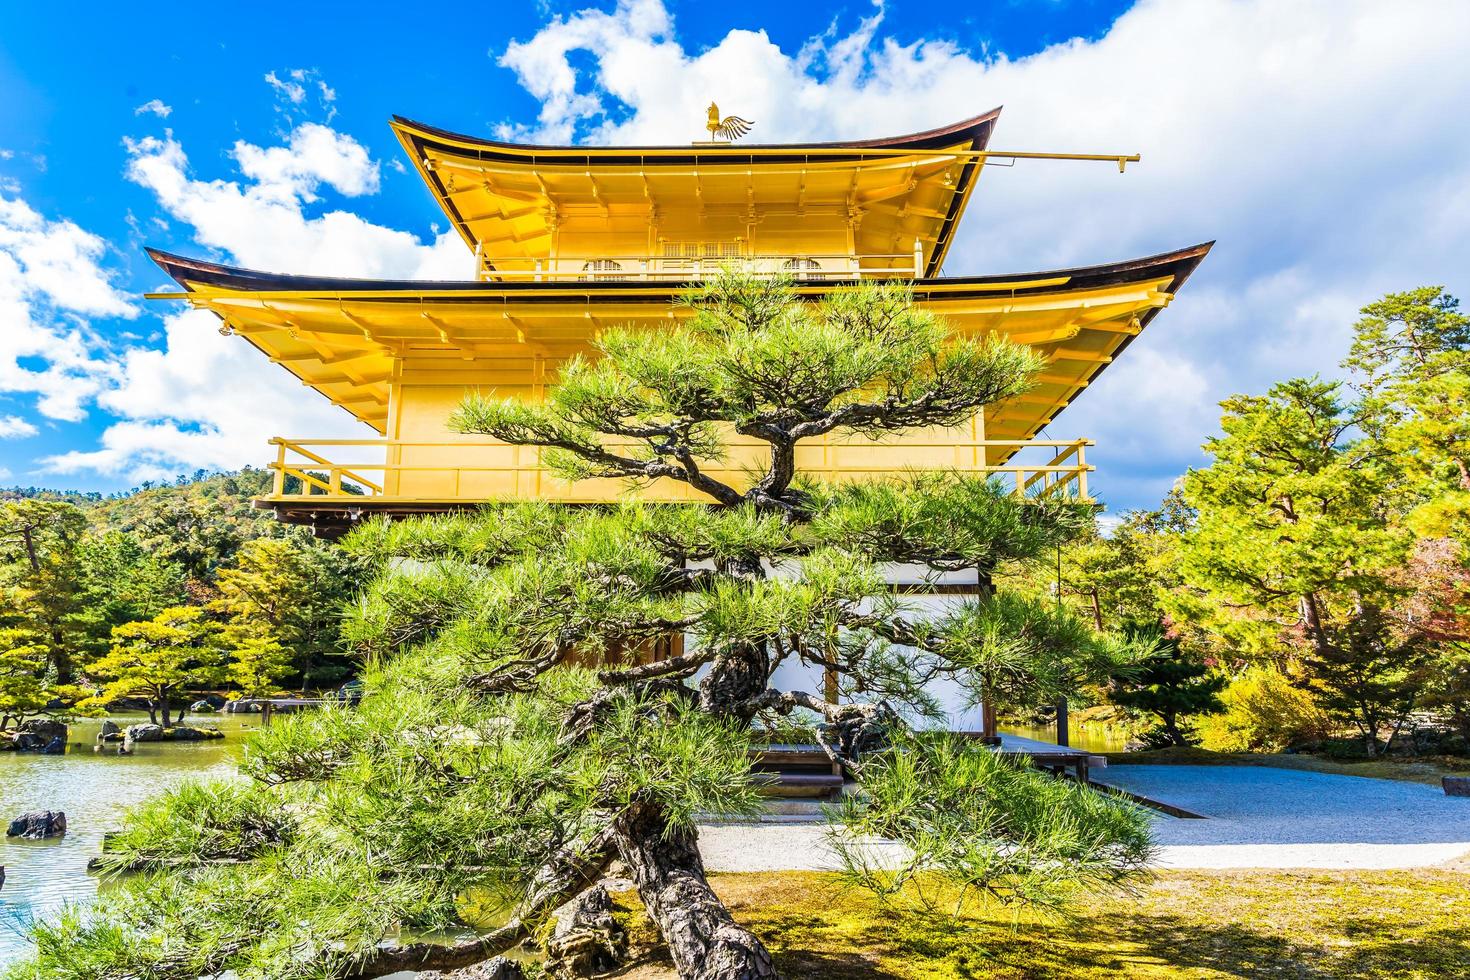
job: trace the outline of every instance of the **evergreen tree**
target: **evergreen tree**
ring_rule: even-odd
[[[229,566],[220,569],[214,583],[218,594],[210,607],[228,617],[232,628],[254,637],[267,637],[289,652],[289,662],[303,689],[341,679],[347,672],[341,640],[342,612],[363,570],[358,560],[335,546],[292,538],[280,539],[256,538],[240,548]]]
[[[8,730],[31,716],[41,713],[51,699],[43,679],[46,665],[46,648],[42,644],[30,642],[24,631],[12,628],[0,628],[0,731]]]
[[[1205,662],[1186,656],[1176,638],[1162,638],[1152,656],[1142,662],[1141,669],[1115,678],[1108,697],[1116,704],[1153,715],[1159,723],[1156,729],[1145,734],[1144,739],[1154,747],[1191,745],[1190,726],[1183,720],[1186,716],[1219,713],[1224,707],[1218,696],[1229,681],[1224,674],[1213,672]]]
[[[134,537],[115,530],[99,534],[88,534],[81,540],[78,555],[80,580],[75,609],[67,619],[74,633],[80,665],[84,670],[88,663],[105,654],[111,645],[112,630],[121,624],[153,618],[166,608],[183,604],[186,599],[185,580],[181,570],[144,548]]]
[[[246,630],[227,628],[222,634],[222,641],[230,656],[226,678],[239,688],[242,698],[269,696],[277,691],[279,681],[292,671],[291,654],[270,633],[253,633]]]
[[[78,550],[85,528],[85,516],[71,503],[25,499],[0,503],[0,597],[7,605],[0,612],[0,620],[26,632],[46,649],[46,669],[55,683],[70,684],[73,672],[73,654],[80,643],[69,623],[77,609],[82,577]]]
[[[38,929],[38,957],[14,972],[32,979],[115,973],[176,980],[233,971],[244,978],[373,977],[401,970],[464,967],[524,940],[551,910],[591,885],[615,858],[623,862],[681,977],[714,980],[776,976],[770,953],[735,920],[706,883],[695,816],[748,813],[757,805],[747,756],[754,727],[774,717],[810,716],[825,750],[867,786],[832,832],[851,880],[887,894],[920,873],[954,881],[968,894],[1053,908],[1140,873],[1151,851],[1145,816],[1123,803],[1000,761],[977,744],[912,732],[906,722],[934,709],[921,683],[939,677],[1000,697],[1049,700],[1138,656],[1136,644],[1095,633],[1049,604],[988,588],[999,563],[1047,557],[1086,521],[1088,507],[1061,499],[1019,499],[998,486],[957,474],[827,486],[800,479],[797,446],[817,436],[876,436],[964,423],[985,406],[1026,389],[1040,359],[1002,340],[958,338],[896,286],[854,285],[806,306],[786,284],[730,273],[691,294],[689,318],[662,331],[604,330],[595,361],[573,359],[541,405],[471,397],[454,418],[457,430],[540,447],[565,477],[678,481],[710,503],[572,508],[536,503],[491,505],[481,513],[366,525],[350,543],[380,568],[349,622],[348,637],[369,657],[361,705],[286,717],[255,737],[245,768],[256,782],[222,806],[199,804],[171,825],[165,805],[112,856],[121,864],[156,862],[160,872],[123,881],[107,901]],[[974,571],[981,590],[940,615],[919,613],[882,576],[893,562]],[[394,941],[405,931],[460,930],[466,893],[499,898],[506,916],[493,931],[444,944]],[[265,807],[291,823],[228,853],[179,844],[183,822],[236,842],[235,823]],[[876,830],[909,846],[902,865],[874,874],[857,839]],[[770,686],[782,663],[835,674],[839,694]],[[735,435],[762,446],[761,465],[737,480],[717,469]]]
[[[109,653],[91,665],[91,672],[108,682],[94,701],[102,706],[125,697],[147,698],[150,721],[165,727],[183,719],[187,707],[181,703],[176,716],[172,707],[188,689],[222,681],[224,674],[224,655],[218,644],[217,629],[204,618],[204,611],[197,607],[171,607],[149,620],[121,625],[113,630],[114,645]]]
[[[1384,726],[1400,723],[1416,703],[1416,673],[1433,645],[1420,624],[1396,612],[1407,591],[1394,577],[1407,557],[1411,536],[1394,519],[1404,485],[1394,460],[1375,439],[1350,437],[1364,420],[1363,408],[1343,402],[1340,384],[1298,378],[1272,387],[1267,396],[1236,396],[1223,402],[1222,434],[1205,445],[1214,458],[1209,468],[1191,471],[1184,481],[1184,497],[1198,512],[1197,524],[1180,542],[1181,569],[1196,594],[1173,597],[1179,619],[1193,619],[1256,655],[1286,654],[1299,656],[1326,708],[1359,731],[1369,752],[1375,752]]]

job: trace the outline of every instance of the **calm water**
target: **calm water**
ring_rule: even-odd
[[[1069,726],[1069,739],[1071,747],[1093,753],[1123,752],[1128,738],[1120,729],[1098,724],[1080,724],[1075,722]],[[1001,724],[997,729],[1004,733],[1051,743],[1056,741],[1056,726],[1026,726]]]
[[[26,948],[22,933],[32,919],[55,911],[66,901],[90,900],[97,892],[97,880],[86,872],[87,861],[99,854],[103,833],[119,826],[124,810],[191,776],[227,775],[241,753],[244,732],[258,724],[258,715],[217,715],[189,718],[191,724],[216,725],[228,735],[224,740],[194,743],[140,743],[131,756],[118,756],[113,744],[102,755],[92,751],[101,720],[83,720],[71,725],[66,756],[0,752],[0,820],[5,824],[24,811],[45,809],[65,811],[69,830],[64,838],[42,841],[22,841],[0,837],[0,864],[6,867],[7,879],[0,891],[0,965],[22,954]],[[147,721],[146,716],[115,716],[120,726]]]

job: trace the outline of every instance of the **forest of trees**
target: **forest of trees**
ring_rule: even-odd
[[[247,696],[338,684],[351,670],[340,641],[340,616],[355,587],[359,567],[351,556],[250,506],[251,498],[268,492],[269,473],[249,469],[230,474],[204,474],[111,497],[17,489],[0,491],[0,730],[36,714],[90,713],[121,699],[143,700],[169,724],[187,691],[228,688]]]
[[[1204,444],[1210,463],[1187,473],[1157,510],[1125,514],[1106,537],[1097,530],[1061,551],[1060,587],[1066,602],[1104,626],[1154,630],[1171,641],[1165,654],[1174,668],[1115,684],[1112,699],[1157,715],[1157,705],[1182,703],[1194,717],[1184,725],[1190,739],[1219,750],[1281,750],[1295,745],[1369,756],[1387,750],[1470,753],[1470,320],[1443,289],[1429,287],[1385,297],[1363,309],[1343,360],[1344,379],[1297,378],[1280,381],[1263,394],[1233,396],[1222,403],[1221,431]],[[1157,730],[1154,743],[1177,741]]]

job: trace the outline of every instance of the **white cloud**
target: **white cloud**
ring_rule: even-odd
[[[380,171],[363,146],[351,137],[315,123],[303,123],[289,133],[285,144],[264,148],[241,140],[231,152],[246,181],[196,179],[191,173],[185,151],[172,134],[127,141],[127,178],[153,192],[161,206],[174,218],[192,226],[198,243],[228,252],[232,260],[247,267],[272,271],[371,278],[468,278],[473,260],[456,234],[445,232],[426,244],[410,233],[376,225],[346,210],[329,210],[312,216],[305,206],[317,202],[324,187],[349,197],[377,193]]]
[[[145,114],[152,114],[165,119],[173,112],[172,107],[166,104],[159,99],[155,98],[135,108],[134,113],[137,117]]]
[[[280,78],[273,69],[264,76],[264,81],[274,89],[281,96],[293,104],[301,104],[306,98],[306,88],[303,82],[305,71],[298,69],[287,73],[287,78]]]
[[[218,333],[219,319],[205,311],[191,310],[166,317],[164,348],[135,347],[122,355],[120,381],[98,397],[99,406],[121,419],[107,427],[96,450],[67,452],[41,461],[51,472],[74,473],[86,470],[125,477],[132,482],[162,478],[197,468],[235,469],[248,462],[261,462],[270,436],[310,435],[314,437],[372,437],[368,429],[305,388],[292,376],[266,360],[242,338],[223,339]]]
[[[466,278],[473,262],[459,237],[449,231],[426,243],[411,234],[377,225],[344,210],[314,208],[328,192],[355,198],[379,191],[379,166],[357,140],[318,123],[306,122],[293,127],[278,145],[262,146],[239,140],[231,151],[240,179],[203,179],[192,174],[183,146],[173,135],[125,140],[128,179],[150,190],[168,215],[190,226],[199,244],[224,252],[227,260],[247,267],[287,272],[379,278]],[[193,311],[165,316],[162,346],[136,345],[118,353],[106,365],[94,394],[98,407],[117,418],[103,431],[97,448],[53,455],[39,462],[52,473],[92,471],[136,481],[161,478],[200,467],[233,468],[262,458],[270,436],[362,437],[372,432],[264,358],[242,338],[221,339],[216,318],[207,312]],[[287,84],[311,85],[311,77],[291,72]],[[322,85],[323,98],[334,95]]]
[[[114,332],[109,344],[87,325],[91,317],[135,317],[140,312],[113,287],[103,264],[105,243],[68,221],[48,221],[23,201],[0,198],[0,382],[0,391],[36,393],[41,414],[70,422],[84,418],[92,404],[113,417],[94,449],[80,449],[39,459],[42,469],[65,474],[92,471],[137,482],[203,467],[233,468],[262,458],[271,435],[363,437],[369,430],[263,358],[244,339],[222,339],[214,315],[199,310],[164,316],[162,337]],[[314,208],[328,192],[352,198],[378,192],[378,166],[359,142],[318,123],[301,123],[271,147],[240,141],[231,150],[240,179],[199,179],[192,175],[182,146],[171,134],[126,141],[128,178],[153,192],[167,214],[193,227],[197,240],[241,265],[281,271],[391,278],[464,278],[472,260],[459,237],[447,232],[426,244],[411,234],[373,224],[348,211]],[[28,422],[0,417],[0,436],[25,436]]]
[[[289,126],[298,115],[319,115],[323,122],[330,123],[336,113],[335,103],[337,96],[335,89],[328,85],[317,69],[296,68],[279,73],[273,70],[267,73],[262,79],[275,91],[277,111]]]
[[[1470,74],[1461,39],[1470,31],[1470,5],[1449,0],[1276,2],[1272,0],[1142,0],[1098,40],[1071,40],[1020,60],[974,53],[947,41],[886,35],[881,5],[849,35],[832,31],[789,53],[763,33],[735,29],[707,49],[686,47],[661,0],[620,0],[611,12],[591,10],[555,19],[532,38],[510,44],[500,60],[543,105],[535,127],[502,126],[511,137],[603,143],[679,143],[699,138],[707,102],[755,120],[761,142],[884,136],[923,129],[1003,105],[995,148],[1143,153],[1143,161],[1122,177],[1099,164],[1021,162],[1013,169],[989,168],[978,186],[945,271],[952,274],[1033,270],[1126,259],[1218,238],[1219,244],[1176,301],[1050,430],[1098,437],[1101,493],[1112,500],[1144,506],[1164,492],[1214,428],[1219,398],[1296,373],[1334,372],[1358,306],[1385,292],[1433,281],[1470,293],[1470,128],[1444,123],[1462,115]]]
[[[0,416],[0,439],[19,438],[25,438],[38,434],[39,430],[35,425],[16,415]]]
[[[19,198],[0,196],[0,392],[36,394],[38,412],[50,418],[73,421],[84,417],[87,403],[115,377],[115,367],[97,352],[101,342],[88,325],[89,316],[132,318],[138,312],[114,286],[101,261],[107,248],[103,241],[68,220],[48,220]]]

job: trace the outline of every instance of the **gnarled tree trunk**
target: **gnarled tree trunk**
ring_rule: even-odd
[[[779,976],[768,952],[756,937],[738,924],[708,884],[694,829],[669,830],[663,813],[653,805],[634,805],[620,816],[613,839],[619,855],[628,868],[647,912],[667,944],[679,976],[685,980],[767,980]]]

